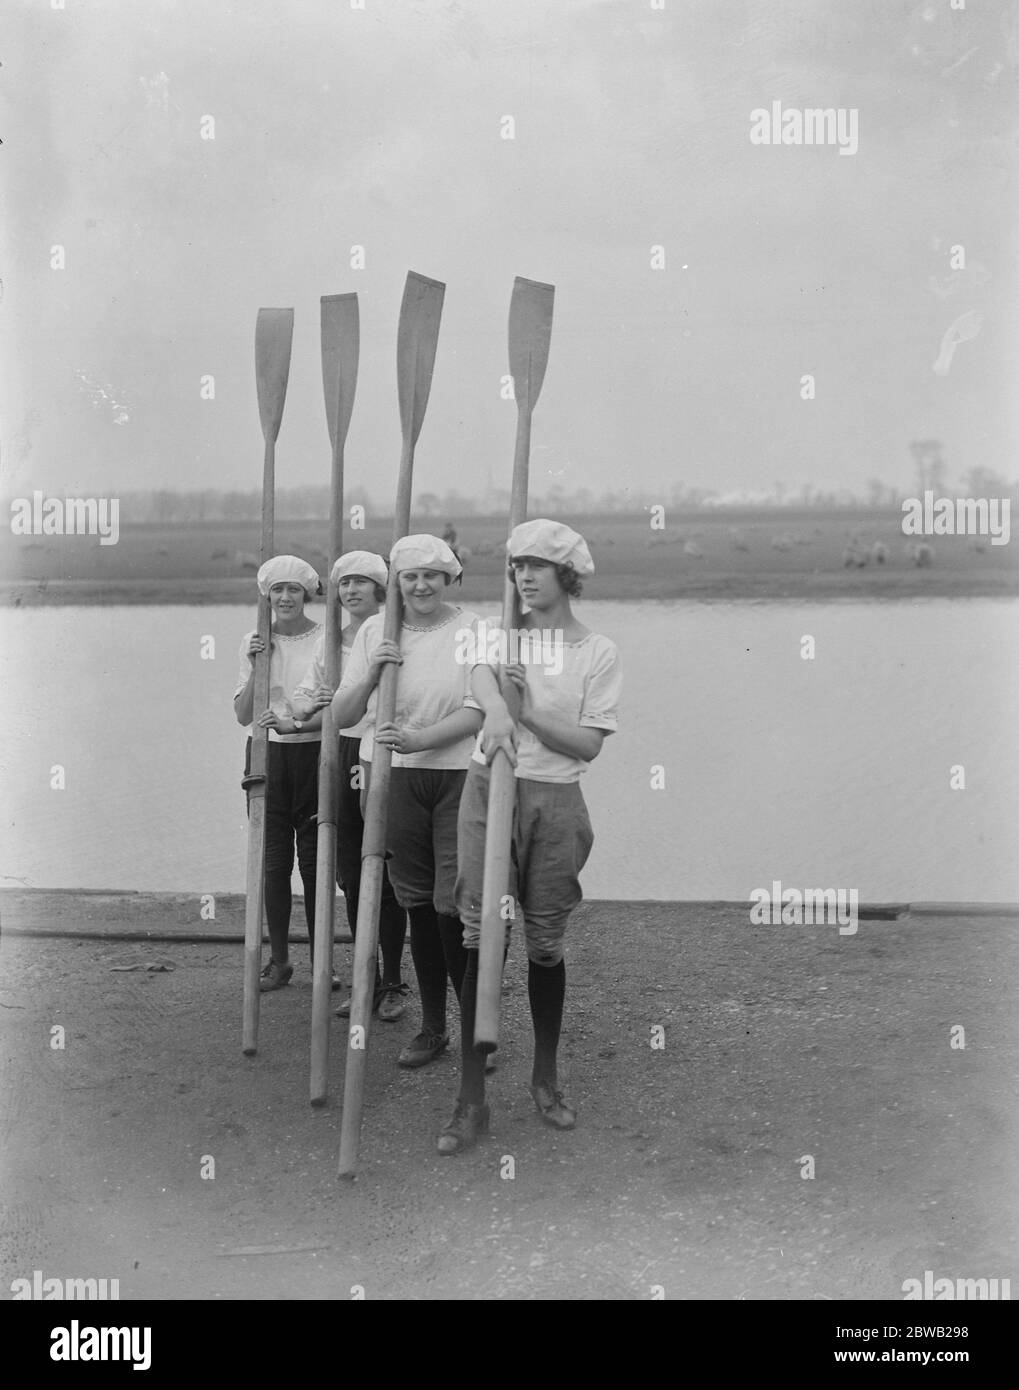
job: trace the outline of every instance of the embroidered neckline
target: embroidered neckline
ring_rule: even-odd
[[[401,626],[403,630],[415,632],[426,632],[439,631],[450,622],[462,614],[464,610],[459,606],[454,606],[452,613],[440,623],[424,626],[415,625],[404,622]]]
[[[321,624],[315,622],[313,626],[303,633],[295,634],[287,634],[278,632],[275,628],[271,628],[271,636],[273,640],[303,640],[321,631]]]

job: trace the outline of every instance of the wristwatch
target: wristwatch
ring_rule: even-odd
[[[296,719],[293,720],[295,732],[299,732],[303,731],[304,725],[303,721]]]

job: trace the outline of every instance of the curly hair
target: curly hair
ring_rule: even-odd
[[[553,563],[560,586],[569,597],[580,597],[583,589],[582,579],[577,574],[572,564],[565,564]],[[508,577],[515,582],[516,575],[513,566],[515,561],[511,560],[508,566]],[[518,557],[517,563],[524,557]]]

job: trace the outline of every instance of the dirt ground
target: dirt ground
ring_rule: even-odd
[[[542,1127],[527,1092],[530,1059],[525,957],[516,944],[507,970],[499,1067],[489,1083],[493,1135],[467,1156],[439,1157],[433,1139],[451,1111],[458,1078],[456,1050],[416,1073],[395,1066],[398,1049],[417,1030],[417,994],[401,1023],[373,1027],[360,1171],[353,1185],[336,1180],[343,1056],[341,1024],[333,1025],[330,1105],[315,1111],[307,1104],[310,989],[306,945],[296,945],[294,984],[262,1000],[258,1056],[241,1056],[241,946],[225,938],[241,924],[237,902],[202,924],[194,900],[125,895],[3,893],[0,1294],[19,1276],[119,1278],[121,1298],[280,1299],[385,1299],[900,1299],[905,1278],[1010,1277],[1018,1288],[1016,1188],[1017,918],[936,913],[862,922],[855,937],[831,927],[749,926],[746,909],[706,905],[585,903],[570,926],[562,1079],[581,1116],[575,1133],[560,1135]],[[105,940],[96,932],[167,933],[173,940]],[[113,971],[113,966],[162,962],[173,969]],[[187,942],[181,933],[219,931],[223,940]],[[347,973],[350,947],[336,946],[338,969]],[[953,1026],[965,1027],[965,1048],[950,1046]],[[205,1155],[215,1159],[214,1179],[200,1177]],[[63,1050],[52,1047],[54,1026],[66,1030]]]

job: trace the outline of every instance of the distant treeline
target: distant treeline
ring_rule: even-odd
[[[848,489],[829,491],[806,486],[794,491],[778,484],[769,492],[721,492],[676,484],[660,490],[627,488],[596,493],[584,487],[570,492],[556,486],[543,494],[530,494],[530,514],[587,516],[633,514],[661,505],[671,512],[767,511],[899,510],[904,497],[921,495],[924,487],[933,488],[937,495],[1019,497],[1019,480],[1010,483],[990,469],[973,468],[954,485],[948,484],[941,469],[936,468],[917,478],[912,489],[890,486],[876,479],[869,480],[863,495]],[[257,521],[261,514],[261,492],[206,489],[199,491],[159,490],[120,493],[122,515],[133,522]],[[461,520],[474,516],[499,516],[509,511],[510,492],[494,489],[482,496],[467,496],[453,489],[442,494],[426,492],[414,495],[414,515],[440,522]],[[276,515],[279,520],[327,519],[330,507],[329,489],[325,485],[279,488],[276,498]],[[364,506],[368,519],[391,515],[392,499],[375,499],[364,488],[352,487],[345,492],[345,507]]]
[[[983,466],[972,467],[950,484],[942,443],[935,439],[921,439],[910,443],[912,481],[908,487],[891,485],[878,478],[868,478],[861,492],[848,489],[826,490],[806,484],[795,490],[776,480],[769,489],[723,490],[694,487],[675,479],[658,489],[624,487],[597,492],[585,487],[569,491],[557,485],[529,497],[530,514],[569,517],[634,514],[659,506],[672,513],[755,513],[759,511],[900,511],[904,497],[919,497],[929,488],[938,496],[1019,498],[1019,478],[1009,483],[1000,473]],[[135,523],[248,522],[261,518],[261,490],[231,491],[209,488],[186,491],[159,489],[118,493],[124,519]],[[416,493],[413,500],[414,517],[440,524],[475,517],[505,516],[509,511],[510,491],[491,487],[482,495],[467,495],[455,490]],[[331,508],[327,484],[280,488],[276,496],[276,517],[283,521],[327,520]],[[368,523],[391,515],[393,497],[377,498],[355,485],[345,490],[345,507],[364,506]]]

